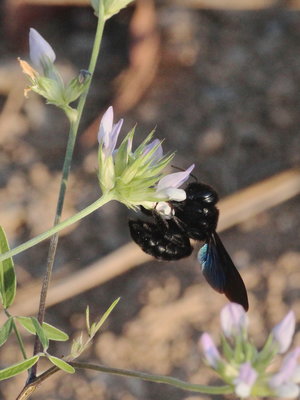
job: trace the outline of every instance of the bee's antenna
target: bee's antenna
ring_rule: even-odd
[[[179,167],[172,165],[170,166],[173,168],[181,171],[185,171],[185,170]],[[198,181],[198,180],[196,176],[192,174],[189,175],[192,177],[197,183]]]

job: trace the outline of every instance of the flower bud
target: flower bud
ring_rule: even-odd
[[[281,322],[274,327],[271,333],[275,344],[278,345],[278,351],[279,353],[283,353],[289,348],[294,334],[295,328],[295,315],[293,311],[290,311],[284,318]]]
[[[30,58],[33,64],[38,70],[43,71],[47,70],[47,64],[53,64],[56,58],[55,52],[48,42],[33,28],[30,28],[29,37],[29,46]]]
[[[26,98],[29,91],[32,90],[45,98],[48,104],[52,104],[62,109],[68,117],[70,121],[74,122],[77,117],[77,111],[70,106],[69,104],[76,100],[84,91],[89,83],[90,78],[89,71],[81,72],[78,77],[73,78],[67,85],[65,85],[61,76],[54,66],[54,63],[56,56],[54,51],[48,42],[34,29],[30,27],[29,38],[29,49],[31,61],[36,70],[29,64],[26,61],[19,59],[20,65],[23,71],[29,79],[29,87],[25,89],[24,93]]]
[[[214,368],[218,368],[217,367],[221,359],[219,352],[211,336],[207,333],[203,333],[200,339],[200,344],[202,348],[205,358],[208,364],[209,365]]]
[[[235,388],[235,394],[241,398],[245,398],[250,396],[252,388],[255,383],[258,376],[258,374],[254,368],[253,368],[249,362],[240,365],[238,377],[234,380]]]
[[[222,329],[225,336],[228,337],[234,337],[240,335],[247,327],[247,317],[244,309],[241,305],[234,303],[230,303],[224,307],[221,312],[220,316]]]

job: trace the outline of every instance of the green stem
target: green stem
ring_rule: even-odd
[[[121,376],[136,378],[151,382],[165,384],[178,388],[182,390],[207,394],[232,394],[233,390],[231,386],[227,385],[221,386],[212,386],[192,384],[173,377],[151,374],[135,371],[123,369],[106,367],[106,366],[80,362],[67,362],[75,368],[87,369]],[[52,367],[37,377],[31,382],[25,386],[20,394],[17,398],[17,400],[27,400],[40,384],[51,376],[57,372],[62,371],[57,367]]]
[[[232,387],[228,385],[220,386],[213,386],[194,384],[169,376],[159,375],[130,370],[117,368],[107,367],[103,365],[97,365],[88,363],[80,362],[69,362],[74,368],[87,369],[121,376],[125,377],[129,377],[136,378],[151,382],[165,384],[173,386],[178,388],[184,390],[206,394],[229,394],[233,393]]]
[[[60,221],[63,207],[67,184],[78,130],[79,125],[92,79],[97,61],[100,49],[105,22],[103,18],[99,17],[89,66],[89,71],[91,75],[91,78],[84,93],[80,97],[77,108],[77,116],[76,121],[71,123],[62,173],[62,176],[55,217],[54,226],[58,225]],[[41,325],[43,322],[45,313],[48,288],[51,279],[57,246],[58,240],[58,233],[55,233],[50,242],[47,260],[47,268],[43,280],[40,297],[38,316],[38,320]],[[37,335],[36,337],[34,347],[34,354],[39,353],[41,345]],[[36,376],[37,364],[35,364],[31,370],[29,380],[31,380]]]
[[[24,359],[27,359],[27,357],[24,344],[20,334],[16,325],[14,319],[11,315],[8,310],[4,309],[5,313],[8,318],[12,318],[12,323],[15,334],[17,338],[17,340],[19,344],[20,349]]]
[[[94,41],[93,46],[90,62],[88,70],[91,74],[91,78],[87,86],[87,88],[85,92],[81,95],[78,105],[77,110],[78,116],[76,121],[74,125],[74,129],[77,133],[78,127],[80,122],[83,110],[91,83],[97,62],[101,44],[105,22],[104,18],[100,15],[99,15],[97,27]]]
[[[178,388],[184,390],[206,394],[229,394],[233,393],[232,387],[228,385],[222,386],[212,386],[193,384],[183,381],[179,379],[168,376],[159,375],[146,373],[142,372],[116,368],[107,367],[102,365],[96,365],[88,363],[78,362],[68,362],[75,368],[88,369],[111,374],[124,376],[125,377],[131,377],[140,379],[156,383],[160,383],[170,385]]]
[[[26,250],[47,239],[52,236],[56,233],[76,222],[87,216],[108,202],[114,199],[114,195],[113,192],[108,192],[98,199],[93,203],[73,216],[61,222],[53,227],[47,231],[37,236],[9,251],[0,255],[0,261],[6,260],[6,259],[16,255]]]
[[[55,226],[59,223],[61,218],[64,200],[67,187],[67,183],[70,171],[73,154],[76,138],[76,132],[74,129],[74,124],[71,122],[68,138],[68,141],[64,161],[60,186],[55,217],[54,226]],[[46,305],[46,301],[49,284],[51,280],[52,273],[55,257],[58,241],[58,233],[57,233],[51,237],[49,246],[46,271],[42,283],[38,313],[38,320],[41,326],[44,320]],[[41,343],[37,334],[35,338],[33,354],[37,354],[41,349]],[[30,380],[36,375],[37,367],[37,362],[30,370]]]

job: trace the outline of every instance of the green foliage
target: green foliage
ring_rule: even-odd
[[[36,364],[40,356],[36,355],[19,363],[13,365],[4,369],[0,370],[0,380],[4,380],[10,378],[23,372],[29,369],[35,364]]]
[[[9,336],[12,330],[13,324],[13,319],[11,316],[4,324],[0,330],[0,346],[1,346],[5,343]]]
[[[69,373],[73,374],[75,371],[75,369],[69,364],[63,360],[59,358],[53,356],[47,355],[48,359],[56,366],[60,369],[68,373]]]
[[[80,356],[90,344],[93,338],[102,326],[110,314],[118,303],[120,299],[121,298],[117,298],[111,305],[103,315],[100,320],[96,323],[90,323],[90,316],[89,307],[86,308],[86,322],[87,330],[89,337],[85,342],[84,342],[82,333],[77,340],[76,338],[73,342],[71,350],[71,358],[74,359]]]
[[[36,332],[43,347],[44,352],[45,351],[48,349],[49,345],[49,340],[46,335],[42,327],[36,318],[32,317],[31,316],[31,320],[34,326]]]
[[[13,303],[15,297],[16,289],[16,279],[12,257],[5,260],[0,262],[0,293],[1,301],[5,310]],[[10,250],[6,236],[4,231],[2,227],[0,227],[0,254],[5,253]]]
[[[120,296],[119,298],[115,300],[103,315],[99,321],[98,323],[92,323],[90,326],[90,323],[88,319],[89,316],[86,318],[88,322],[87,324],[88,332],[90,337],[94,337],[95,335],[104,323],[110,314],[118,303],[120,299]]]
[[[58,341],[66,341],[70,338],[69,337],[66,333],[59,329],[49,324],[44,322],[42,325],[42,328],[46,336],[49,340]],[[36,334],[36,330],[31,318],[29,317],[16,317],[17,319],[25,329],[29,332],[33,334]]]

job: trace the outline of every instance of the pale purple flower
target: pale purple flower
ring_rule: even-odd
[[[294,348],[294,350],[287,354],[283,360],[282,365],[278,373],[274,374],[270,380],[269,379],[269,384],[272,389],[276,389],[280,388],[284,385],[294,384],[298,377],[296,376],[298,367],[299,365],[298,361],[300,354],[300,347]]]
[[[230,303],[222,309],[220,314],[221,324],[223,332],[226,337],[230,337],[235,336],[241,334],[243,330],[247,327],[248,320],[247,319],[246,313],[244,309],[241,305],[234,303]]]
[[[248,397],[251,393],[252,388],[255,383],[257,379],[258,375],[257,371],[253,368],[249,362],[247,362],[240,365],[238,377],[234,380],[235,387],[235,391],[236,395],[242,398]]]
[[[281,322],[274,327],[271,333],[273,337],[275,343],[277,344],[279,348],[278,352],[280,353],[284,353],[289,347],[291,343],[294,334],[296,321],[295,320],[295,315],[293,311],[291,310],[284,318]]]
[[[162,198],[166,197],[170,200],[179,201],[184,201],[186,198],[186,192],[182,189],[178,189],[189,177],[190,174],[194,168],[194,164],[192,164],[187,170],[180,172],[169,174],[162,178],[158,183],[156,189],[156,196]]]
[[[154,139],[152,142],[145,146],[143,153],[143,157],[144,156],[148,153],[155,147],[157,146],[156,150],[154,152],[151,157],[151,164],[155,164],[157,162],[162,159],[163,155],[163,150],[161,145],[161,141],[158,139]]]
[[[101,120],[99,129],[98,134],[98,140],[100,145],[102,145],[102,150],[105,157],[110,157],[115,149],[118,137],[123,123],[123,119],[119,120],[116,124],[113,124],[113,108],[111,105],[104,114]]]
[[[221,359],[220,354],[211,336],[207,333],[203,333],[201,337],[199,342],[201,346],[206,360],[209,365],[214,368],[217,368],[218,364],[219,363]]]
[[[44,70],[43,65],[47,62],[54,63],[56,57],[55,53],[53,49],[50,45],[34,28],[30,28],[29,37],[29,46],[30,58],[34,66],[38,69]]]

